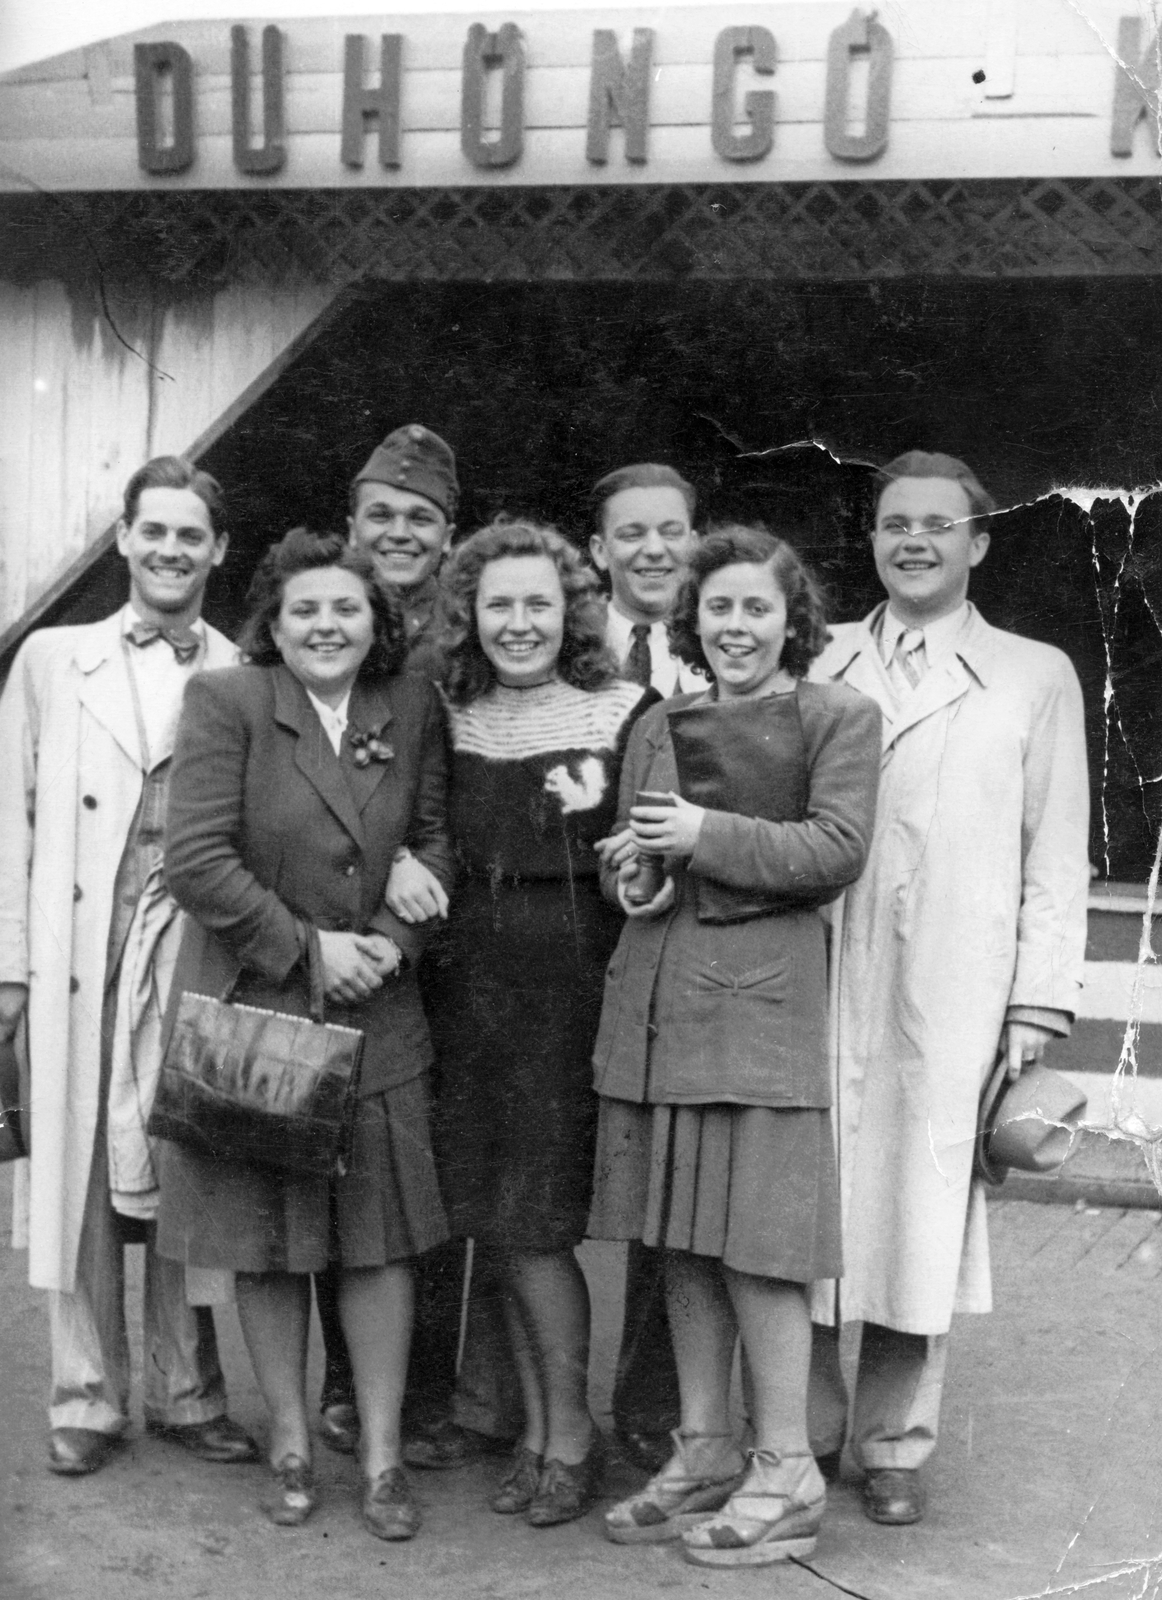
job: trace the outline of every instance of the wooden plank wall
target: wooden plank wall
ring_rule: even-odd
[[[0,173],[0,188],[19,186],[20,173],[49,188],[220,187],[719,181],[813,181],[821,177],[900,178],[1129,175],[1159,171],[1156,131],[1141,123],[1130,158],[1109,153],[1120,17],[1141,19],[1141,50],[1146,53],[1157,21],[1143,0],[900,0],[879,9],[878,19],[892,34],[894,57],[889,148],[871,164],[853,167],[827,155],[822,130],[828,39],[853,12],[849,0],[769,5],[729,4],[685,10],[626,9],[525,15],[495,12],[480,19],[493,31],[510,19],[521,27],[526,42],[525,152],[515,166],[481,172],[459,148],[461,59],[471,15],[285,19],[287,162],[277,175],[254,179],[234,170],[230,138],[229,21],[168,24],[24,68],[0,81],[0,148],[9,174]],[[189,172],[160,179],[139,171],[135,145],[133,43],[164,38],[181,42],[194,59],[197,157]],[[617,133],[604,167],[585,160],[585,134],[594,28],[613,28],[626,58],[634,26],[655,29],[648,161],[628,165]],[[728,25],[762,25],[775,35],[779,61],[774,75],[759,77],[744,63],[737,74],[736,104],[749,89],[774,90],[777,98],[775,149],[760,162],[732,163],[713,155],[709,130],[714,39]],[[367,35],[369,70],[377,82],[379,35],[403,34],[402,163],[394,172],[378,166],[371,137],[362,169],[345,168],[338,156],[344,34]],[[252,64],[259,62],[261,21],[249,22]]]
[[[0,282],[0,632],[18,619],[117,517],[123,485],[133,470],[152,455],[186,451],[324,310],[335,294],[326,286],[236,286],[210,296],[193,308],[113,307],[123,345],[92,305],[77,303],[58,282],[19,287]]]

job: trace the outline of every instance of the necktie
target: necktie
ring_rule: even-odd
[[[645,624],[634,624],[631,629],[632,640],[629,652],[623,667],[622,676],[627,680],[638,684],[644,688],[650,688],[652,669],[651,656],[649,644],[650,626]]]
[[[139,648],[146,648],[160,638],[172,648],[176,660],[183,665],[191,663],[197,655],[200,641],[193,629],[188,627],[177,627],[167,628],[142,621],[136,621],[125,635],[133,645]]]
[[[924,634],[922,629],[907,629],[899,636],[893,657],[893,665],[898,667],[911,688],[915,688],[919,683],[926,669],[926,661],[924,655]]]

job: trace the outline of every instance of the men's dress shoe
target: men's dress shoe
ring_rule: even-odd
[[[319,1433],[324,1443],[334,1451],[344,1454],[354,1454],[360,1437],[360,1422],[356,1406],[348,1402],[335,1402],[322,1407],[320,1416]]]
[[[903,1525],[914,1523],[922,1518],[925,1507],[925,1497],[918,1471],[914,1469],[866,1469],[862,1487],[863,1508],[868,1518],[880,1524]]]
[[[446,1417],[436,1421],[404,1429],[403,1459],[407,1466],[424,1470],[446,1470],[460,1467],[481,1459],[486,1454],[506,1453],[512,1449],[513,1441],[499,1439],[462,1426]]]
[[[491,1510],[503,1515],[511,1515],[527,1510],[535,1497],[544,1465],[543,1457],[523,1445],[519,1445],[514,1451],[509,1472],[501,1481],[490,1502]]]
[[[261,1507],[272,1523],[280,1526],[300,1526],[306,1521],[318,1501],[310,1465],[296,1454],[287,1454],[273,1469],[277,1487],[274,1494],[261,1502]]]
[[[655,1433],[644,1430],[619,1427],[615,1430],[617,1440],[623,1454],[636,1466],[654,1476],[669,1461],[673,1453],[671,1432]]]
[[[531,1526],[540,1528],[558,1525],[581,1517],[600,1496],[604,1480],[604,1441],[595,1428],[589,1451],[579,1464],[567,1464],[555,1458],[546,1459],[536,1491],[528,1510],[527,1520]]]
[[[63,1427],[50,1430],[48,1470],[60,1475],[85,1475],[96,1471],[105,1464],[121,1442],[121,1436],[81,1427]]]
[[[161,1421],[147,1420],[147,1431],[181,1446],[203,1461],[219,1464],[237,1464],[257,1461],[261,1458],[257,1443],[241,1426],[224,1414],[203,1422],[183,1425],[167,1424]]]
[[[383,1540],[398,1541],[412,1539],[420,1529],[421,1515],[404,1472],[399,1468],[391,1468],[366,1481],[362,1503],[363,1521],[369,1532]]]

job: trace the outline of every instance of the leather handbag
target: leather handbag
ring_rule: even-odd
[[[343,1171],[349,1155],[364,1037],[362,1031],[325,1022],[321,959],[317,931],[307,927],[311,1017],[291,1015],[184,991],[166,1049],[147,1132],[209,1156],[272,1169],[293,1177],[316,1178]]]
[[[19,1054],[15,1040],[0,1041],[0,1163],[27,1157],[29,1153],[27,1126],[27,1087],[22,1074]]]

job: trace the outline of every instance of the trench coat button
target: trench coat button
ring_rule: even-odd
[[[70,993],[74,993],[78,992],[80,987],[79,980],[74,976],[70,977],[69,985]]]
[[[73,897],[74,902],[79,902],[82,898],[82,890],[80,885],[74,885]]]
[[[84,807],[91,810],[97,808],[98,803],[95,796],[87,794],[82,797],[82,803]]]
[[[354,876],[357,868],[352,864],[348,864],[343,870],[345,876],[350,877]]]

